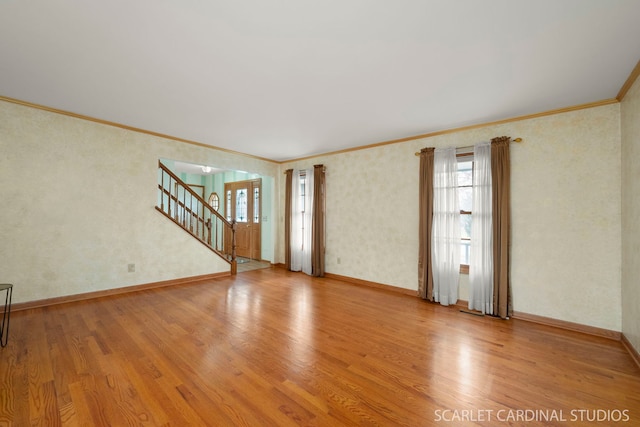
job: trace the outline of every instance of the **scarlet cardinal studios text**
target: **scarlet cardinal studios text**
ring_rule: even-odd
[[[458,422],[462,421],[483,422],[497,421],[498,422],[536,422],[551,421],[582,422],[586,421],[593,422],[630,422],[629,409],[573,409],[569,410],[547,409],[502,409],[498,410],[490,409],[437,409],[434,412],[436,422]]]

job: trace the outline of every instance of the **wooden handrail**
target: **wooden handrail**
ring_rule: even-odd
[[[159,168],[161,169],[180,184],[186,190],[194,197],[210,210],[212,213],[230,227],[232,224],[225,217],[215,210],[199,195],[194,191],[176,175],[163,164],[159,160]]]

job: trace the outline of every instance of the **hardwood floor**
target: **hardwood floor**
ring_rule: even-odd
[[[334,279],[317,279],[271,267],[200,283],[162,288],[12,313],[9,345],[0,351],[0,426],[153,426],[378,425],[382,426],[475,425],[611,425],[616,416],[628,421],[619,425],[640,425],[640,371],[619,342],[516,320],[504,321],[461,313],[457,309],[426,303],[408,295],[347,284]]]

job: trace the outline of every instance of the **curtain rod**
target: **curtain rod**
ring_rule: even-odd
[[[322,172],[326,172],[326,166],[325,166],[321,164],[317,165],[314,165],[314,169],[316,167],[322,167]],[[286,170],[282,173],[286,175]]]
[[[456,150],[459,150],[472,149],[475,147],[473,146],[466,146],[464,147],[456,147]],[[523,141],[522,138],[516,138],[511,141],[512,142],[520,143]],[[416,156],[420,156],[420,152],[415,152],[414,155]]]

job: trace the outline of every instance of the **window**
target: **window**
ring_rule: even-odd
[[[461,241],[460,245],[461,251],[460,263],[461,265],[460,272],[468,275],[469,267],[471,240],[473,188],[473,154],[465,154],[463,155],[458,155],[458,167],[457,171],[458,175],[458,192],[460,213]]]
[[[293,271],[302,271],[308,275],[313,274],[311,253],[313,246],[312,219],[314,214],[313,202],[313,170],[305,170],[301,171],[294,171],[291,178],[291,200],[290,213],[291,217],[290,230],[290,244],[291,260],[290,269]]]
[[[248,222],[247,201],[247,188],[236,189],[236,221],[241,223]]]
[[[260,222],[260,187],[256,186],[254,187],[253,188],[253,192],[254,196],[253,207],[254,213],[253,211],[254,221],[253,219],[254,224],[256,224]]]
[[[211,207],[216,211],[218,211],[219,207],[219,201],[220,203],[219,197],[217,193],[213,192],[209,197],[208,202]]]
[[[303,235],[304,233],[305,225],[304,221],[305,217],[305,208],[306,202],[305,204],[306,190],[306,174],[302,171],[299,176],[299,193],[300,197],[298,206],[300,210],[301,214],[301,227]]]
[[[227,190],[226,193],[226,206],[225,210],[226,216],[227,221],[232,221],[231,210],[231,202],[232,194],[231,190]]]

